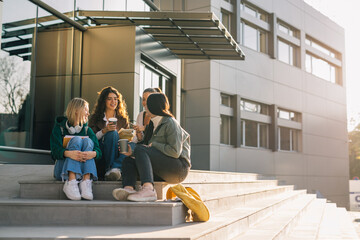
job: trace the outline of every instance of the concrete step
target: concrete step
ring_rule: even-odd
[[[325,207],[323,218],[321,223],[319,229],[318,235],[316,239],[321,240],[337,239],[341,239],[340,222],[340,220],[338,214],[338,210],[335,203],[327,203]]]
[[[212,239],[230,239],[240,234],[266,216],[271,215],[283,206],[290,203],[294,200],[305,195],[305,191],[293,191],[283,193],[270,197],[265,200],[259,199],[250,203],[243,207],[235,208],[212,215],[208,222],[200,223],[184,223],[174,226],[142,226],[139,224],[132,226],[117,226],[109,225],[104,227],[96,226],[89,227],[83,226],[78,227],[61,225],[55,226],[32,227],[20,226],[0,226],[0,238],[33,239],[47,238],[52,239],[62,236],[73,239],[102,239],[106,238],[117,239],[171,239],[184,240],[195,239],[199,240]],[[116,215],[120,217],[125,215]]]
[[[167,225],[173,226],[185,222],[186,209],[182,203],[178,202],[147,202],[143,203],[131,202],[107,201],[83,201],[24,199],[0,199],[0,225],[7,226],[16,226],[21,225],[26,226],[31,225],[40,226],[49,225],[98,226],[142,225],[152,225],[156,226]]]
[[[345,208],[338,208],[340,223],[341,240],[342,239],[351,239],[356,240],[360,239],[356,232],[354,225],[353,225],[351,217],[350,218],[349,214]]]
[[[251,202],[255,202],[260,199],[264,201],[268,198],[276,196],[276,195],[288,192],[293,191],[293,186],[278,186],[274,187],[268,187],[260,189],[247,189],[242,191],[236,192],[225,192],[221,194],[217,194],[213,193],[213,196],[210,195],[206,197],[202,198],[202,199],[206,204],[212,214],[215,214],[219,212],[224,211],[237,207],[248,206]]]
[[[290,202],[278,209],[276,212],[253,225],[243,234],[236,236],[231,239],[242,240],[268,240],[283,239],[288,232],[294,227],[299,220],[301,215],[307,208],[311,202],[315,199],[315,195],[306,194]]]
[[[326,199],[316,199],[309,205],[308,209],[304,215],[301,218],[299,222],[295,228],[286,236],[285,240],[316,240],[319,229],[320,224],[322,220],[324,211],[326,204]]]
[[[252,173],[244,173],[230,172],[208,171],[194,170],[190,170],[190,171],[187,177],[183,183],[200,183],[213,182],[211,183],[218,182],[233,182],[250,181],[259,180],[261,177],[261,175]]]
[[[258,189],[277,186],[277,180],[253,180],[255,181],[229,182],[223,182],[189,183],[183,183],[184,186],[190,186],[199,193],[201,197],[205,197],[214,192],[220,195],[225,192],[231,191],[236,192],[252,189]],[[33,181],[35,180],[28,181],[24,180],[19,182],[20,186],[20,198],[33,199],[67,199],[62,190],[64,183],[60,181],[56,181],[52,180],[48,181]],[[93,187],[94,199],[99,200],[113,200],[112,193],[113,189],[122,187],[122,182],[118,181],[93,181]],[[164,200],[166,197],[166,192],[171,185],[164,182],[154,182],[158,197],[158,200]],[[139,181],[136,186],[139,187],[140,183]]]

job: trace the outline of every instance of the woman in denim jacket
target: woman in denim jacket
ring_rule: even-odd
[[[113,189],[113,197],[118,200],[141,201],[157,201],[157,195],[154,189],[154,179],[174,184],[182,182],[187,176],[191,166],[190,155],[190,136],[180,125],[170,112],[168,99],[164,93],[153,93],[148,97],[147,104],[147,112],[151,115],[151,120],[145,131],[145,135],[143,141],[137,144],[134,151],[133,157],[128,157],[124,159],[123,166],[123,188]],[[142,187],[140,191],[135,192],[135,183],[139,175]],[[127,155],[132,155],[130,147]]]

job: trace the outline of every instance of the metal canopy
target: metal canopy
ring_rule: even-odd
[[[235,60],[244,60],[245,56],[243,52],[227,30],[213,13],[179,12],[139,12],[117,11],[75,11],[75,21],[85,27],[97,25],[135,25],[141,28],[155,40],[159,42],[180,58],[187,59],[212,59]],[[2,45],[2,49],[9,52],[12,55],[17,55],[27,60],[31,58],[31,53],[32,33],[34,29],[35,18],[21,21],[3,24]],[[54,28],[62,28],[73,27],[68,23],[60,20],[53,16],[38,18],[38,31]],[[68,17],[72,17],[73,12],[63,13]]]
[[[79,11],[78,16],[89,18],[93,24],[110,25],[135,25],[140,27],[147,33],[180,58],[209,59],[245,60],[245,55],[231,35],[220,21],[213,13],[185,12],[130,12],[108,11]]]

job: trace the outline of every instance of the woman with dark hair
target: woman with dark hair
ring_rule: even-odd
[[[144,131],[147,125],[149,124],[150,120],[151,119],[149,114],[147,114],[146,109],[146,105],[147,99],[150,94],[158,92],[162,92],[160,88],[147,88],[143,91],[142,98],[142,105],[144,109],[144,110],[139,113],[136,120],[136,125],[133,126],[134,130],[136,131],[136,135],[133,140],[132,142],[138,143],[136,142],[141,141],[142,141],[144,135]]]
[[[98,140],[103,154],[101,161],[97,161],[96,163],[98,171],[98,177],[101,179],[115,181],[120,179],[121,175],[122,162],[125,157],[125,155],[119,153],[118,148],[119,132],[122,128],[126,129],[129,128],[129,119],[126,104],[122,96],[115,88],[109,86],[104,88],[98,93],[99,97],[98,98],[92,114],[89,120],[89,125],[96,134]]]
[[[161,93],[152,93],[147,100],[147,113],[151,116],[151,121],[146,129],[143,142],[138,143],[134,151],[133,157],[128,157],[124,159],[123,166],[123,188],[118,188],[113,190],[113,197],[118,200],[141,201],[157,201],[157,195],[154,189],[154,179],[169,182],[167,183],[176,184],[184,181],[191,167],[190,154],[190,136],[180,125],[175,119],[169,110],[169,103],[165,94]],[[140,191],[135,192],[135,183],[139,175],[142,187]],[[127,154],[131,155],[131,148]]]

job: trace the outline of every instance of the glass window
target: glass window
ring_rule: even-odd
[[[33,36],[35,24],[32,24],[15,27],[11,24],[14,21],[18,21],[26,19],[36,19],[36,6],[30,2],[25,0],[14,0],[12,1],[4,1],[2,4],[2,24],[3,29],[1,42],[0,59],[0,144],[2,146],[27,148],[31,148],[31,129],[33,124],[31,116],[32,111],[31,106],[31,97],[34,92],[30,92],[31,72],[31,60]],[[10,35],[18,33],[15,37]],[[24,41],[19,41],[21,39]]]
[[[240,102],[240,110],[252,112],[258,113],[266,115],[268,115],[268,105],[251,101],[243,99],[241,99]]]
[[[230,123],[231,117],[229,116],[221,115],[220,124],[220,143],[230,145],[231,129],[231,121]]]
[[[172,99],[171,90],[170,78],[164,73],[158,70],[156,70],[150,66],[144,63],[141,63],[140,68],[140,85],[139,89],[140,107],[140,111],[144,110],[143,109],[142,104],[142,95],[143,91],[147,88],[159,88],[168,96],[170,104],[171,104]]]
[[[231,107],[231,97],[230,95],[222,94],[221,95],[221,104],[228,107]]]
[[[231,17],[230,13],[227,12],[223,10],[221,12],[221,20],[223,24],[226,28],[229,32],[230,31],[231,23]]]
[[[310,46],[311,46],[316,49],[329,56],[333,58],[337,58],[335,57],[337,56],[334,51],[328,48],[320,43],[316,41],[311,38],[307,37],[305,40],[305,43]]]
[[[278,59],[281,61],[291,65],[294,65],[293,56],[293,47],[290,45],[282,41],[278,40]]]
[[[250,15],[257,18],[257,11],[254,9],[246,5],[244,5],[244,9],[243,10]]]
[[[257,29],[254,28],[246,24],[244,24],[243,39],[243,45],[256,51],[258,51],[258,33]]]
[[[243,45],[256,51],[262,52],[265,53],[267,52],[267,34],[264,32],[245,23],[243,23],[242,26],[243,31],[242,32],[242,45]]]
[[[259,122],[259,147],[264,148],[268,148],[268,125],[266,124],[260,124]]]
[[[285,151],[298,151],[299,147],[299,131],[297,130],[283,127],[279,127],[278,129],[279,145],[279,149]]]
[[[306,66],[306,71],[313,74],[318,77],[333,83],[338,83],[336,72],[337,72],[337,68],[326,61],[322,59],[316,57],[309,54],[306,54],[305,62]]]
[[[276,110],[278,111],[278,118],[280,118],[292,121],[300,121],[300,114],[294,112],[281,109]]]
[[[252,147],[259,148],[268,148],[268,124],[259,123],[254,121],[245,120],[241,120],[241,130],[242,134],[241,143],[242,146]]]

